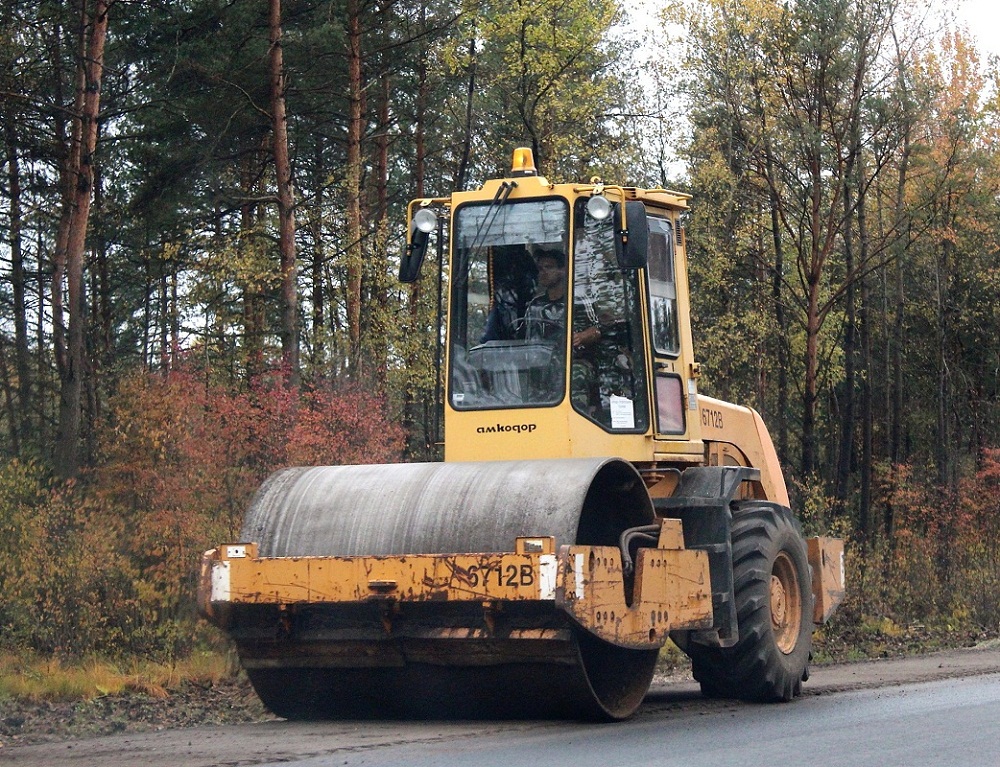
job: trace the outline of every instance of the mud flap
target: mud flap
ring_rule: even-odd
[[[828,537],[812,537],[807,540],[808,558],[812,571],[812,590],[815,598],[813,621],[817,626],[826,623],[844,599],[846,591],[845,554],[843,539]]]

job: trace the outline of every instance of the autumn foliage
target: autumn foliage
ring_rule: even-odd
[[[827,634],[842,634],[847,643],[863,644],[859,631],[942,635],[951,634],[971,636],[995,632],[1000,623],[1000,449],[985,450],[978,468],[950,488],[939,486],[931,473],[911,465],[884,467],[880,473],[879,501],[884,505],[888,525],[867,543],[855,540],[848,547],[848,599]]]
[[[13,461],[0,468],[0,635],[5,645],[67,656],[93,652],[176,657],[212,634],[194,619],[194,592],[198,558],[206,548],[236,537],[250,497],[270,472],[282,466],[390,462],[400,458],[404,433],[386,419],[382,401],[358,387],[292,390],[278,371],[257,379],[241,392],[208,382],[200,370],[185,367],[165,375],[134,375],[125,380],[112,401],[107,426],[96,436],[101,458],[83,481],[54,485],[37,464]],[[882,466],[876,495],[887,523],[870,541],[853,540],[848,547],[849,601],[826,632],[854,643],[860,626],[938,626],[947,631],[1000,625],[1000,449],[985,450],[978,466],[952,487],[940,487],[932,473],[912,465]]]
[[[256,487],[276,468],[299,464],[377,463],[398,460],[403,442],[402,430],[385,419],[383,402],[360,388],[293,390],[278,372],[256,379],[245,391],[237,392],[206,382],[196,369],[183,369],[165,375],[135,375],[125,380],[111,403],[111,416],[98,436],[100,460],[85,480],[67,485],[50,485],[35,465],[11,462],[0,473],[0,586],[6,596],[0,611],[3,642],[66,655],[95,651],[174,655],[187,649],[195,639],[194,592],[198,558],[205,549],[238,535],[242,515]]]

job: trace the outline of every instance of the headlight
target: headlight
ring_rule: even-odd
[[[612,210],[611,203],[602,195],[594,195],[587,201],[586,208],[587,212],[594,220],[602,221],[610,215]]]
[[[437,216],[434,211],[427,208],[422,208],[415,213],[413,217],[413,223],[415,228],[420,231],[428,234],[436,229],[437,223]]]

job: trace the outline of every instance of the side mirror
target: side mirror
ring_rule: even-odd
[[[399,275],[400,282],[411,283],[419,279],[422,264],[428,247],[429,235],[438,225],[437,212],[425,207],[419,210],[414,214],[410,223],[410,236],[406,251],[401,260]]]
[[[649,228],[645,206],[639,201],[625,201],[625,228],[620,228],[622,220],[620,204],[616,203],[612,215],[616,229],[614,238],[616,255],[619,267],[623,269],[637,269],[645,267],[648,262],[648,250]]]
[[[419,229],[415,229],[412,233],[405,253],[400,260],[399,281],[403,283],[413,283],[419,279],[421,269],[427,249],[429,240],[429,234]]]

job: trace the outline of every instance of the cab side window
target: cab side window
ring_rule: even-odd
[[[674,234],[671,222],[665,219],[650,217],[648,276],[651,311],[651,328],[654,348],[658,353],[672,356],[679,354],[679,334],[677,312],[677,297],[674,266]]]

